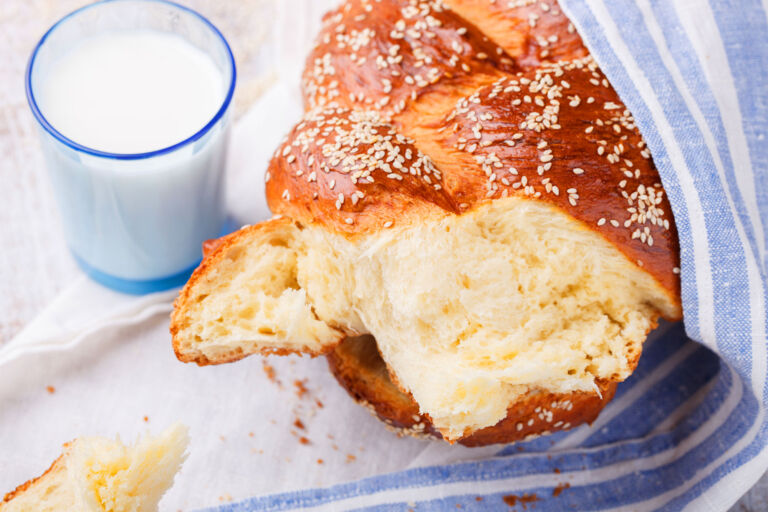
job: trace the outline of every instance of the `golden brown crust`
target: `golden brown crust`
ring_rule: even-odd
[[[14,490],[6,494],[0,504],[0,512],[5,508],[5,504],[19,497],[34,486],[43,482],[46,478],[51,477],[54,473],[66,470],[65,461],[65,456],[72,443],[70,442],[63,445],[63,452],[51,465],[43,474],[24,483],[15,488]]]
[[[308,60],[304,75],[305,102],[308,108],[326,105],[336,105],[376,111],[388,118],[406,135],[412,135],[411,128],[420,125],[428,125],[443,117],[458,100],[508,74],[535,69],[542,64],[585,57],[588,53],[579,36],[556,2],[469,0],[355,0],[347,2],[325,17],[324,27]]]
[[[207,240],[203,242],[202,247],[202,252],[203,258],[207,257],[207,256],[223,243],[226,236],[220,238]]]
[[[393,383],[385,363],[377,351],[375,341],[371,336],[348,338],[327,355],[330,369],[337,380],[355,400],[373,413],[398,435],[442,439],[441,435],[433,426],[428,415],[420,413],[417,403]],[[539,391],[530,392],[513,403],[508,410],[507,417],[494,426],[483,428],[457,442],[470,447],[513,442],[569,428],[594,421],[602,409],[613,397],[617,382],[598,382],[601,394],[580,392],[561,394]]]
[[[498,76],[500,71],[513,72],[517,69],[512,59],[498,46],[472,25],[452,12],[441,1],[402,0],[350,0],[326,15],[316,45],[308,57],[304,75],[305,102],[308,108],[332,104],[372,109],[390,115],[404,110],[407,104],[427,92],[452,85],[469,76]]]
[[[204,259],[194,272],[174,302],[174,308],[171,314],[170,330],[174,352],[181,362],[193,362],[201,366],[227,363],[237,361],[255,353],[270,355],[306,354],[314,357],[325,354],[345,336],[340,332],[337,340],[318,349],[314,349],[307,346],[297,346],[292,349],[265,347],[256,352],[246,352],[239,346],[228,352],[219,352],[214,358],[199,351],[182,346],[183,340],[180,332],[188,327],[190,320],[188,316],[191,302],[198,299],[197,286],[207,280],[215,280],[219,269],[224,260],[234,257],[229,251],[241,251],[240,246],[256,235],[262,237],[265,243],[271,233],[282,239],[294,221],[286,217],[277,216],[268,221],[245,227],[220,239],[206,241],[203,246]]]
[[[476,26],[487,36],[506,51],[524,71],[535,68],[543,64],[586,57],[589,53],[575,29],[560,7],[556,0],[443,0],[457,14]]]

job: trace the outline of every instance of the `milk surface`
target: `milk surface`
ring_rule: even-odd
[[[149,30],[138,29],[113,31],[84,38],[55,61],[41,85],[39,101],[42,114],[53,127],[66,137],[88,148],[111,153],[132,154],[149,152],[169,147],[186,139],[198,132],[212,119],[223,103],[226,86],[222,73],[207,54],[176,35]]]

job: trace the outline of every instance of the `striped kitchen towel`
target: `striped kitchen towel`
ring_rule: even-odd
[[[560,0],[602,68],[635,117],[651,149],[673,207],[680,238],[685,323],[662,325],[647,343],[639,366],[594,425],[504,448],[489,459],[442,466],[419,467],[341,485],[255,498],[215,509],[223,511],[308,509],[317,510],[371,509],[376,510],[471,510],[533,507],[537,510],[726,510],[762,476],[768,466],[767,380],[768,276],[768,90],[768,0]]]

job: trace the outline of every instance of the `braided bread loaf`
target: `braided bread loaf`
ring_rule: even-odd
[[[266,177],[267,201],[277,217],[231,234],[212,248],[177,300],[170,327],[179,360],[214,365],[258,353],[328,354],[334,375],[358,400],[367,402],[383,420],[408,433],[427,433],[471,445],[507,442],[592,421],[637,364],[645,338],[659,318],[680,319],[677,236],[669,204],[649,152],[630,115],[555,2],[520,0],[349,0],[327,16],[303,77],[307,113],[275,152]],[[370,333],[368,339],[343,340]]]

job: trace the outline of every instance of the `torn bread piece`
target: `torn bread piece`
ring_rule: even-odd
[[[187,428],[177,424],[155,437],[145,437],[131,446],[127,446],[118,441],[98,437],[79,438],[64,445],[63,453],[43,475],[24,484],[8,494],[0,504],[0,512],[57,512],[66,511],[89,512],[155,512],[162,496],[170,487],[186,456],[185,451],[188,444]]]
[[[407,436],[422,439],[442,439],[442,435],[434,426],[429,415],[421,413],[419,406],[409,394],[405,393],[393,383],[386,365],[378,351],[375,339],[370,334],[346,339],[327,355],[330,370],[339,383],[355,401],[384,423],[386,428],[400,437]],[[603,408],[613,398],[617,382],[598,382],[596,391],[556,393],[533,389],[510,405],[505,418],[492,426],[481,429],[458,441],[462,446],[473,447],[527,440],[594,421]]]
[[[454,441],[503,420],[509,406],[533,389],[556,393],[593,392],[599,382],[619,382],[629,376],[637,363],[645,338],[660,316],[675,317],[679,306],[662,286],[598,234],[545,203],[512,197],[488,203],[467,214],[423,220],[353,240],[316,226],[304,226],[285,218],[246,228],[229,237],[210,254],[179,297],[173,317],[174,348],[181,359],[204,364],[226,362],[252,353],[289,352],[327,353],[346,336],[368,332],[376,337],[380,350],[401,389],[411,394],[444,437]],[[274,285],[267,294],[262,283]]]

